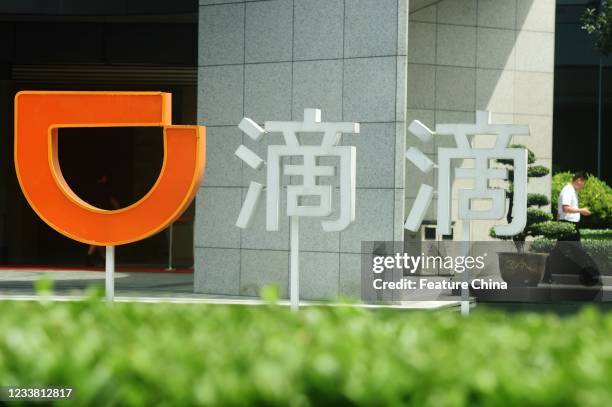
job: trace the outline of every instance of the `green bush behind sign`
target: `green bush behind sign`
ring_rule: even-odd
[[[604,406],[612,399],[612,315],[590,310],[565,318],[549,315],[518,314],[508,315],[479,310],[467,318],[452,312],[421,312],[375,311],[344,307],[306,307],[297,314],[276,306],[229,306],[116,303],[111,308],[97,300],[67,303],[0,302],[0,385],[70,386],[76,398],[65,405],[176,406],[208,405],[213,406],[382,406],[386,405],[433,406]]]

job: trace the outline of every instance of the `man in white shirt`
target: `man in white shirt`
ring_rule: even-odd
[[[580,240],[579,223],[581,215],[586,216],[592,215],[588,207],[580,208],[578,200],[577,191],[583,189],[587,179],[587,176],[584,172],[580,171],[575,173],[571,182],[564,186],[560,193],[558,201],[558,220],[560,221],[569,222],[575,225],[576,233],[574,240]]]
[[[590,209],[586,207],[580,208],[578,200],[577,191],[583,189],[587,179],[587,175],[581,171],[575,173],[571,182],[563,187],[560,193],[558,201],[558,220],[564,222],[572,223],[575,228],[575,232],[573,236],[565,238],[563,241],[558,241],[547,259],[544,280],[546,282],[552,282],[552,274],[578,274],[581,284],[592,287],[601,285],[600,273],[596,264],[590,256],[585,251],[580,242],[580,232],[579,223],[581,216],[587,216],[591,215]]]

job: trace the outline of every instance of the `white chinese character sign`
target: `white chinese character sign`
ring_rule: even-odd
[[[264,164],[267,168],[266,179],[266,231],[278,231],[282,188],[281,183],[282,175],[302,177],[302,185],[287,185],[287,214],[291,219],[291,252],[290,295],[292,307],[297,310],[299,302],[299,278],[298,269],[299,235],[298,231],[299,217],[322,217],[322,229],[326,232],[338,232],[347,228],[355,219],[356,165],[356,147],[338,145],[343,133],[359,133],[359,124],[342,122],[321,122],[321,111],[317,109],[305,109],[303,122],[286,122],[266,121],[263,129],[249,118],[244,118],[238,126],[243,132],[255,141],[259,141],[265,133],[279,132],[283,134],[285,145],[269,145],[267,151],[267,156],[265,161],[242,144],[234,153],[253,169],[260,170]],[[262,184],[252,181],[236,223],[239,228],[248,228],[264,189]],[[338,176],[340,192],[339,215],[335,220],[326,219],[333,213],[332,193],[333,185],[320,185],[319,178]],[[321,145],[301,145],[298,136],[302,133],[317,133],[322,135]],[[338,175],[335,166],[321,165],[318,160],[323,157],[334,157],[339,160]],[[301,157],[303,164],[282,164],[282,157]],[[319,203],[312,205],[305,205],[303,199],[313,197]]]
[[[437,148],[438,161],[437,222],[436,230],[438,235],[451,235],[451,212],[453,173],[456,179],[473,179],[474,189],[458,189],[458,218],[462,223],[460,240],[465,242],[464,251],[469,252],[470,226],[471,220],[496,220],[504,218],[507,210],[505,189],[490,187],[489,180],[510,180],[507,168],[490,168],[491,160],[501,159],[512,160],[514,171],[511,181],[513,190],[512,220],[510,224],[495,225],[494,230],[497,236],[510,236],[518,234],[525,228],[527,217],[527,150],[523,148],[508,148],[512,135],[529,135],[529,126],[502,124],[491,124],[489,112],[477,111],[475,124],[437,124],[434,132],[417,120],[410,124],[409,131],[424,142],[431,143],[434,135],[453,135],[456,148]],[[418,231],[434,194],[433,186],[422,184],[406,221],[405,228],[412,231]],[[406,152],[406,158],[424,173],[430,173],[436,165],[417,148],[411,147]],[[468,136],[494,135],[496,139],[493,148],[475,148],[471,145]],[[469,290],[461,289],[461,314],[469,314]],[[473,168],[453,168],[451,160],[470,160],[474,162]],[[477,200],[486,200],[492,202],[488,210],[476,210],[471,203]],[[469,280],[466,270],[464,274],[465,281]]]
[[[489,184],[490,180],[508,180],[508,171],[504,168],[490,168],[490,161],[496,159],[512,160],[514,164],[512,219],[510,224],[496,225],[494,229],[497,236],[510,236],[520,233],[526,225],[527,209],[527,150],[523,148],[508,148],[512,135],[529,135],[529,127],[521,125],[491,124],[489,112],[479,111],[476,115],[476,124],[436,124],[435,133],[418,121],[413,121],[408,130],[424,142],[432,142],[434,135],[453,135],[456,144],[456,148],[438,148],[437,153],[438,157],[437,230],[438,235],[447,235],[451,233],[451,221],[452,159],[466,159],[474,161],[474,168],[455,168],[454,173],[456,179],[473,179],[474,189],[459,189],[458,194],[458,219],[465,222],[461,240],[469,240],[469,220],[496,220],[505,218],[507,209],[505,189],[491,188]],[[412,231],[417,231],[431,202],[434,191],[430,185],[422,184],[419,189],[413,206],[405,223],[405,228]],[[406,158],[414,164],[424,173],[430,173],[436,165],[418,149],[411,147],[406,151]],[[496,136],[494,148],[475,148],[471,146],[467,136],[492,135]],[[490,208],[485,210],[475,210],[472,204],[476,200],[486,200],[491,202]]]

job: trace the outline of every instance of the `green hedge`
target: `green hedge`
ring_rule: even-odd
[[[549,239],[562,240],[567,240],[571,239],[576,232],[575,226],[572,224],[567,222],[551,221],[547,221],[538,223],[531,226],[531,228],[533,235],[538,236],[539,235]]]
[[[67,405],[100,406],[348,406],[352,405],[375,406],[604,406],[612,400],[612,316],[590,309],[566,318],[548,315],[490,313],[477,310],[468,319],[453,312],[419,312],[377,311],[349,308],[307,308],[294,315],[285,308],[270,306],[218,306],[163,304],[116,304],[111,307],[91,301],[71,303],[0,302],[0,384],[5,385],[50,385],[74,387],[75,399]]]
[[[585,237],[581,230],[581,243],[587,253],[594,259],[602,273],[607,274],[612,274],[612,240],[594,239],[585,238]],[[534,252],[545,253],[550,252],[555,245],[557,241],[545,238],[538,238],[531,242],[530,243],[530,250]]]
[[[593,240],[612,240],[612,229],[581,229],[581,237],[586,239]]]
[[[533,206],[545,206],[551,203],[549,199],[546,195],[539,193],[528,193],[527,204],[528,207]]]

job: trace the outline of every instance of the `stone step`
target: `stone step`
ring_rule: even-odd
[[[576,285],[576,284],[580,285],[580,279],[579,275],[573,274],[552,274],[552,280],[553,284],[563,284]],[[612,286],[612,276],[601,276],[601,281],[604,286]]]

